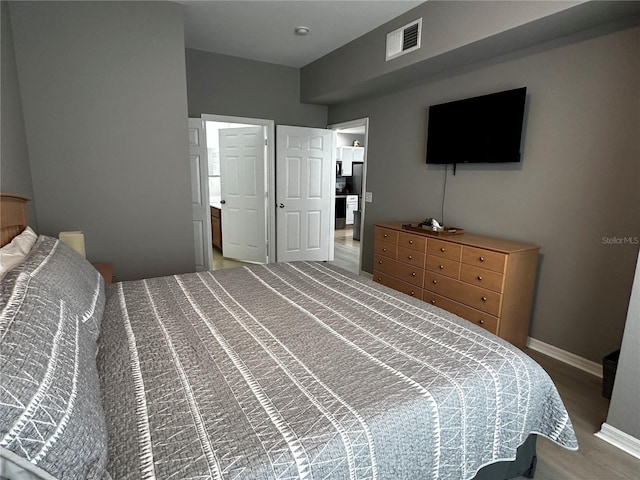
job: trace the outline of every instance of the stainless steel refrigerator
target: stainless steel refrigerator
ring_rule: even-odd
[[[351,192],[358,195],[360,198],[362,195],[363,170],[363,162],[354,162],[352,168],[351,188]]]

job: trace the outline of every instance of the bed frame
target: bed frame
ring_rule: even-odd
[[[0,247],[5,245],[10,242],[13,238],[24,231],[27,225],[25,204],[30,200],[28,198],[20,195],[5,193],[0,193]]]

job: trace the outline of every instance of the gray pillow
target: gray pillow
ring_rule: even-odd
[[[41,236],[23,263],[9,272],[0,283],[0,444],[0,456],[5,464],[9,461],[42,478],[75,479],[102,479],[106,463],[107,437],[95,358],[97,338],[104,305],[104,282],[92,265],[69,247],[55,239]]]

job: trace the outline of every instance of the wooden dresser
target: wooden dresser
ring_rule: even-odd
[[[377,224],[375,230],[373,279],[377,282],[447,310],[477,324],[521,348],[525,347],[528,335],[533,293],[537,270],[539,246],[467,233],[458,235],[440,236],[404,230],[401,222]]]

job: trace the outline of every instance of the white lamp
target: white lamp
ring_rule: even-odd
[[[59,232],[59,240],[66,244],[86,258],[85,246],[84,235],[82,231],[68,231],[64,232]]]

